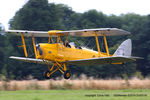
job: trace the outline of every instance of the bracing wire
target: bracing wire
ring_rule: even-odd
[[[90,44],[92,40],[91,38],[90,40],[85,47],[89,47],[87,46]]]
[[[31,55],[28,56],[31,57],[35,54],[34,53],[32,50],[30,45],[28,41],[27,41],[28,53],[28,55],[30,50],[31,54]],[[35,40],[35,42],[36,42],[36,41]]]
[[[101,51],[104,52],[105,51],[104,46],[104,42],[102,37],[101,39],[101,46],[100,44],[101,48]]]

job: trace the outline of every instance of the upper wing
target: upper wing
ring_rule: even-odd
[[[21,61],[33,63],[44,64],[48,64],[52,65],[53,63],[53,62],[46,60],[38,59],[30,58],[20,57],[10,56],[9,58]]]
[[[34,37],[49,37],[49,34],[52,34],[52,36],[57,36],[58,34],[64,36],[71,36],[86,37],[95,36],[95,32],[96,32],[98,36],[103,36],[105,34],[107,36],[111,36],[122,35],[126,35],[131,33],[124,30],[115,28],[99,28],[97,29],[88,29],[78,30],[62,31],[58,30],[44,31],[35,31],[19,30],[8,30],[5,32],[12,33],[13,33],[17,35],[21,35],[21,33],[25,35],[24,36],[30,37],[30,36],[34,35]]]
[[[135,59],[142,59],[138,57],[134,57],[120,56],[116,57],[118,56],[113,56],[111,57],[107,57],[93,58],[89,59],[75,60],[65,62],[68,64],[77,65],[84,65],[82,66],[88,65],[86,66],[91,65],[107,64],[110,64],[124,62],[133,62],[137,60]]]
[[[44,31],[34,31],[20,30],[9,30],[5,31],[8,33],[12,33],[16,35],[21,35],[22,34],[27,37],[32,37],[30,36],[39,37],[49,37],[49,36],[48,32]]]
[[[105,33],[106,36],[110,36],[123,35],[127,35],[131,33],[124,30],[115,28],[99,28],[97,29],[90,29],[76,30],[67,31],[57,32],[58,33],[63,33],[70,36],[75,36],[86,37],[95,36],[95,32],[96,32],[98,36],[103,36]]]

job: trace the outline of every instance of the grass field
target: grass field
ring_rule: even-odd
[[[0,100],[150,100],[150,89],[142,89],[138,90],[134,89],[136,90],[32,90],[14,91],[0,91]]]

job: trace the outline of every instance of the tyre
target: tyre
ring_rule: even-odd
[[[45,79],[50,79],[50,71],[45,71],[43,75]]]
[[[68,70],[64,72],[64,77],[65,79],[69,79],[71,76],[71,72],[70,74],[69,70]]]

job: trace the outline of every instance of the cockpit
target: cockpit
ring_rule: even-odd
[[[70,42],[70,44],[67,40],[66,45],[64,41],[63,45],[66,47],[71,48],[71,46],[73,46],[77,49],[82,49],[82,47],[80,46],[76,46],[74,42]]]

